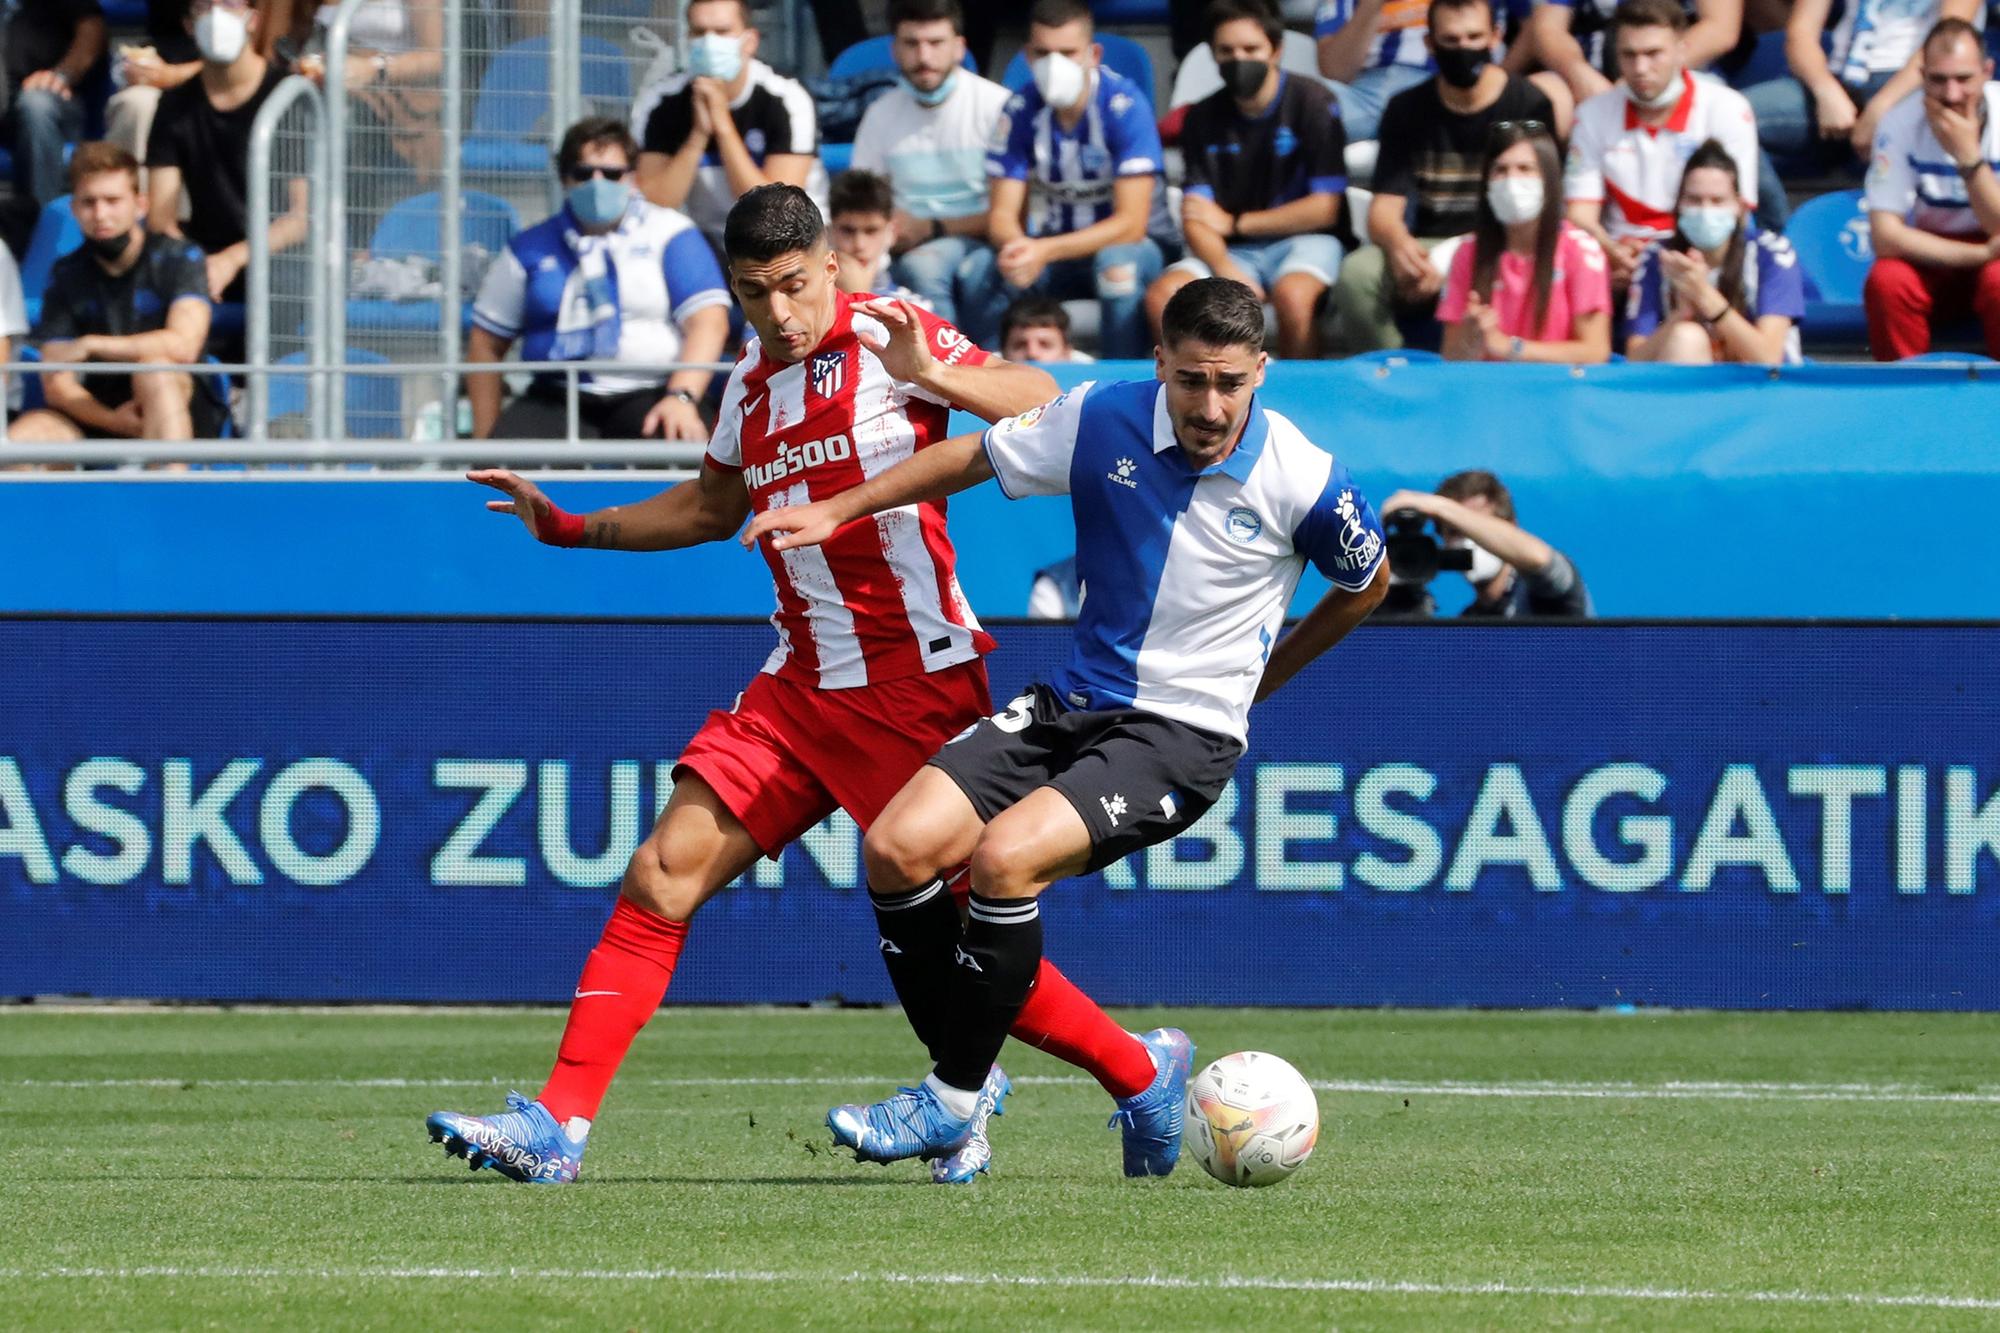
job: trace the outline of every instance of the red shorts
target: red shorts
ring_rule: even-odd
[[[891,799],[945,743],[992,711],[985,665],[978,658],[940,671],[857,688],[827,690],[760,673],[730,711],[714,711],[681,754],[674,775],[691,770],[708,784],[769,856],[841,808],[865,831]]]

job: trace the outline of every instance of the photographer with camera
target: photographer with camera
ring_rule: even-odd
[[[1474,589],[1474,599],[1461,616],[1535,617],[1584,617],[1594,614],[1588,590],[1570,558],[1516,524],[1512,496],[1496,475],[1484,470],[1466,470],[1447,477],[1433,494],[1404,489],[1391,495],[1382,507],[1387,532],[1386,545],[1395,583],[1381,610],[1388,615],[1422,616],[1435,614],[1435,602],[1426,586],[1440,571],[1454,570],[1463,574]],[[1434,523],[1436,536],[1424,529]]]

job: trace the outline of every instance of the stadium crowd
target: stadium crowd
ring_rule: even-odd
[[[957,324],[982,346],[1040,360],[1149,357],[1166,301],[1189,280],[1215,274],[1246,283],[1266,306],[1274,354],[1291,359],[1395,350],[1459,360],[1796,364],[1815,342],[1812,262],[1785,234],[1804,196],[1858,187],[1839,242],[1871,259],[1862,296],[1867,350],[1879,361],[1922,355],[1940,340],[2000,356],[2000,127],[1981,0],[1322,0],[1306,37],[1266,0],[1171,6],[1178,69],[1163,114],[1144,48],[1099,26],[1086,0],[1034,0],[1011,74],[985,78],[974,53],[993,50],[992,15],[971,36],[958,0],[891,0],[871,60],[835,62],[836,77],[808,84],[758,58],[766,43],[745,0],[692,0],[681,69],[646,81],[624,118],[594,116],[570,127],[554,160],[562,206],[519,230],[483,272],[465,343],[466,362],[630,360],[631,374],[583,377],[581,433],[606,438],[701,438],[711,418],[715,376],[662,367],[729,356],[744,330],[716,251],[729,204],[767,181],[802,185],[828,212],[845,288],[902,296]],[[318,37],[335,7],[298,0],[147,0],[141,36],[114,49],[103,0],[14,0],[5,30],[5,146],[11,149],[13,196],[0,214],[0,337],[51,365],[7,429],[11,439],[182,438],[228,430],[227,394],[184,368],[205,357],[242,361],[247,250],[249,128],[287,75],[325,78]],[[443,16],[439,0],[367,0],[354,20],[345,82],[355,116],[386,135],[413,191],[437,185]],[[503,375],[481,371],[464,381],[474,434],[538,438],[565,429],[563,376],[538,375],[509,403]],[[15,260],[52,209],[73,213],[81,243],[24,282]],[[309,200],[302,180],[268,230],[276,252],[306,241]],[[848,144],[822,134],[822,111],[865,104]],[[826,4],[821,29],[853,35],[860,7]],[[87,374],[91,361],[158,364],[156,374]]]

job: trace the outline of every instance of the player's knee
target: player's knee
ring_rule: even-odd
[[[940,868],[932,851],[908,826],[898,822],[883,820],[876,823],[864,837],[862,852],[869,887],[879,893],[890,894],[909,891],[927,882],[938,874]]]
[[[702,899],[693,876],[675,871],[663,842],[649,837],[638,848],[631,859],[621,885],[621,894],[640,907],[673,921],[688,921]]]
[[[1026,840],[1012,836],[1004,827],[989,827],[974,851],[971,862],[972,885],[984,897],[1008,898],[1036,896],[1042,888],[1040,859]]]
[[[1670,329],[1662,351],[1661,360],[1677,365],[1698,365],[1711,364],[1714,359],[1713,345],[1708,332],[1699,325],[1683,321],[1676,324]]]

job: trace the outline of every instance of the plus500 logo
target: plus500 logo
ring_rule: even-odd
[[[835,434],[822,440],[813,440],[800,445],[788,445],[781,447],[776,457],[768,463],[750,465],[746,469],[748,485],[753,488],[762,488],[817,467],[826,462],[838,462],[850,458],[853,452],[850,438],[844,434]]]

